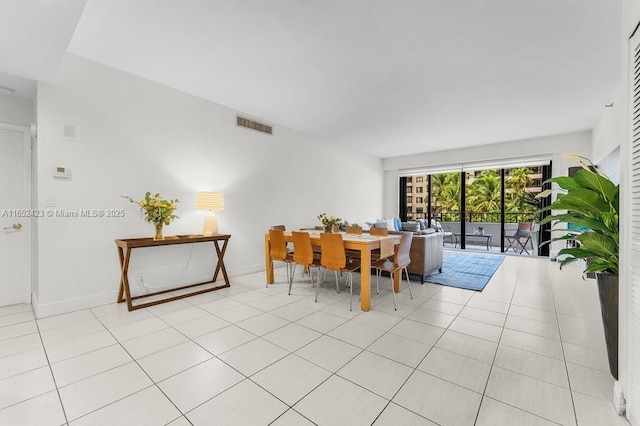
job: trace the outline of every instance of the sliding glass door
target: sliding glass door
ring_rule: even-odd
[[[407,174],[401,178],[400,211],[402,220],[429,219],[432,227],[451,233],[446,243],[453,248],[480,251],[499,252],[512,251],[518,254],[539,255],[548,256],[548,246],[539,249],[539,242],[549,238],[549,230],[547,225],[541,230],[537,223],[542,219],[534,216],[534,212],[544,206],[547,200],[534,197],[544,189],[542,183],[551,176],[551,165],[548,161],[546,164],[531,164],[508,167],[461,167],[459,171],[449,171],[438,173],[425,173]],[[524,228],[526,224],[530,224],[530,237],[519,238],[518,228]]]
[[[464,194],[465,198],[464,233],[460,236],[462,248],[477,251],[490,251],[500,247],[501,227],[501,214],[503,207],[502,177],[500,169],[486,169],[484,170],[469,170],[464,172],[465,178]]]

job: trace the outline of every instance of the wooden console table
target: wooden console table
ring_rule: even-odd
[[[118,250],[121,269],[121,277],[117,302],[120,303],[126,300],[128,309],[130,311],[199,294],[216,290],[223,288],[230,287],[229,281],[223,259],[231,235],[225,234],[216,234],[208,237],[197,235],[182,238],[184,237],[169,236],[162,240],[155,241],[151,238],[121,239],[115,240]],[[144,294],[132,297],[130,291],[128,276],[128,272],[131,254],[132,249],[136,248],[166,246],[172,245],[202,243],[204,242],[212,242],[215,248],[218,260],[212,280],[173,288],[151,293]],[[131,304],[133,300],[183,289],[202,285],[215,282],[219,271],[223,274],[225,285],[197,290],[186,294],[176,295],[163,299],[135,305]],[[218,243],[223,241],[222,248]]]

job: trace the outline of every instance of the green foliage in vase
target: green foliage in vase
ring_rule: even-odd
[[[327,230],[331,230],[335,225],[339,225],[341,221],[341,219],[337,217],[333,216],[329,216],[328,217],[326,213],[321,213],[318,217],[318,218],[323,225],[324,229]]]
[[[145,220],[156,225],[169,225],[172,220],[179,218],[174,212],[177,208],[178,199],[164,200],[159,193],[152,196],[148,191],[143,199],[137,200],[128,196],[121,196],[129,201],[138,204],[141,212],[144,216]]]

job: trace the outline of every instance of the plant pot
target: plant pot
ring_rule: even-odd
[[[619,276],[615,274],[605,272],[597,274],[597,280],[601,311],[609,363],[610,371],[613,377],[618,380],[618,325],[619,303]]]

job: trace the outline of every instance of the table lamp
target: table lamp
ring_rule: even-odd
[[[204,236],[211,236],[218,232],[218,228],[217,219],[214,214],[214,211],[224,211],[225,207],[223,194],[219,192],[197,192],[196,209],[203,210],[207,210],[207,212],[204,220],[203,233]]]

